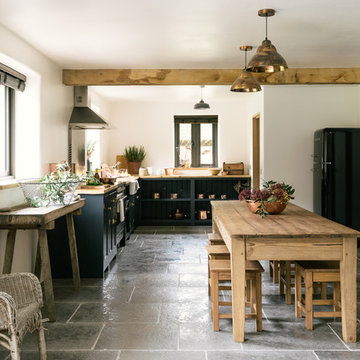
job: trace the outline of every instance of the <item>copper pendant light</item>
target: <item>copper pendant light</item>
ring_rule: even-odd
[[[193,109],[200,110],[210,109],[210,105],[204,102],[203,97],[203,91],[204,85],[202,85],[200,86],[201,90],[201,98],[200,102],[195,104]]]
[[[244,68],[239,75],[232,85],[230,90],[234,92],[257,92],[262,90],[262,89],[259,83],[253,76],[250,72],[246,71],[247,59],[247,51],[251,51],[253,47],[249,45],[241,45],[240,50],[245,52],[245,66]]]
[[[283,71],[288,68],[287,64],[285,60],[277,51],[275,47],[267,37],[267,18],[275,15],[275,9],[263,9],[258,11],[258,16],[266,18],[266,35],[265,39],[262,43],[258,48],[256,54],[252,58],[248,64],[247,71],[256,72],[260,72],[271,73],[281,71]]]

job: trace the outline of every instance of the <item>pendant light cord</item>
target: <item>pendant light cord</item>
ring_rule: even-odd
[[[245,64],[244,69],[246,69],[247,65],[247,49],[245,49]]]
[[[266,14],[266,33],[265,40],[268,40],[268,36],[267,38],[268,32],[268,17]]]

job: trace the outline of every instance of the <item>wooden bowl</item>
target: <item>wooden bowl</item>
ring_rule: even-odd
[[[208,170],[210,174],[210,175],[214,176],[218,175],[221,170],[221,168],[209,168]]]
[[[274,202],[270,202],[264,201],[265,207],[269,214],[278,214],[282,212],[286,208],[287,204],[288,203],[283,203],[279,201]],[[260,204],[260,202],[255,202],[252,200],[246,200],[246,204],[248,208],[252,213],[256,213]]]

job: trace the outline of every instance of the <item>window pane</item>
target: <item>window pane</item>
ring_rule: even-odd
[[[186,163],[190,164],[191,162],[191,124],[179,124],[179,153],[180,165],[185,165]]]
[[[6,118],[5,95],[5,87],[4,85],[0,85],[0,176],[4,176],[7,175],[7,136],[6,132],[7,128],[6,123]]]
[[[213,147],[212,128],[213,124],[206,124],[202,123],[200,127],[200,139],[201,143],[200,150],[201,157],[200,158],[200,164],[203,165],[209,165],[213,164],[213,152],[212,154]]]

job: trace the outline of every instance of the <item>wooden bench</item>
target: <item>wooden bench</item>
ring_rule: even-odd
[[[220,281],[231,281],[231,265],[230,260],[209,260],[211,283],[211,310],[213,321],[213,331],[219,331],[219,318],[232,318],[232,313],[219,314],[219,306],[232,306],[232,301],[228,302],[219,301],[219,285]],[[260,263],[257,261],[246,261],[246,269],[245,278],[249,288],[250,297],[245,305],[250,306],[250,313],[245,314],[246,318],[252,318],[256,319],[256,327],[257,331],[262,331],[262,307],[261,274],[264,270]]]
[[[311,330],[313,329],[313,317],[341,317],[340,279],[339,261],[297,261],[295,264],[295,314],[297,318],[301,318],[303,312],[305,315],[305,319],[306,329]],[[314,283],[325,284],[329,282],[334,282],[333,293],[333,299],[327,299],[322,295],[322,299],[313,299],[313,289]],[[333,305],[333,311],[313,311],[313,305]],[[302,279],[304,279],[305,287],[305,298],[302,297]]]

